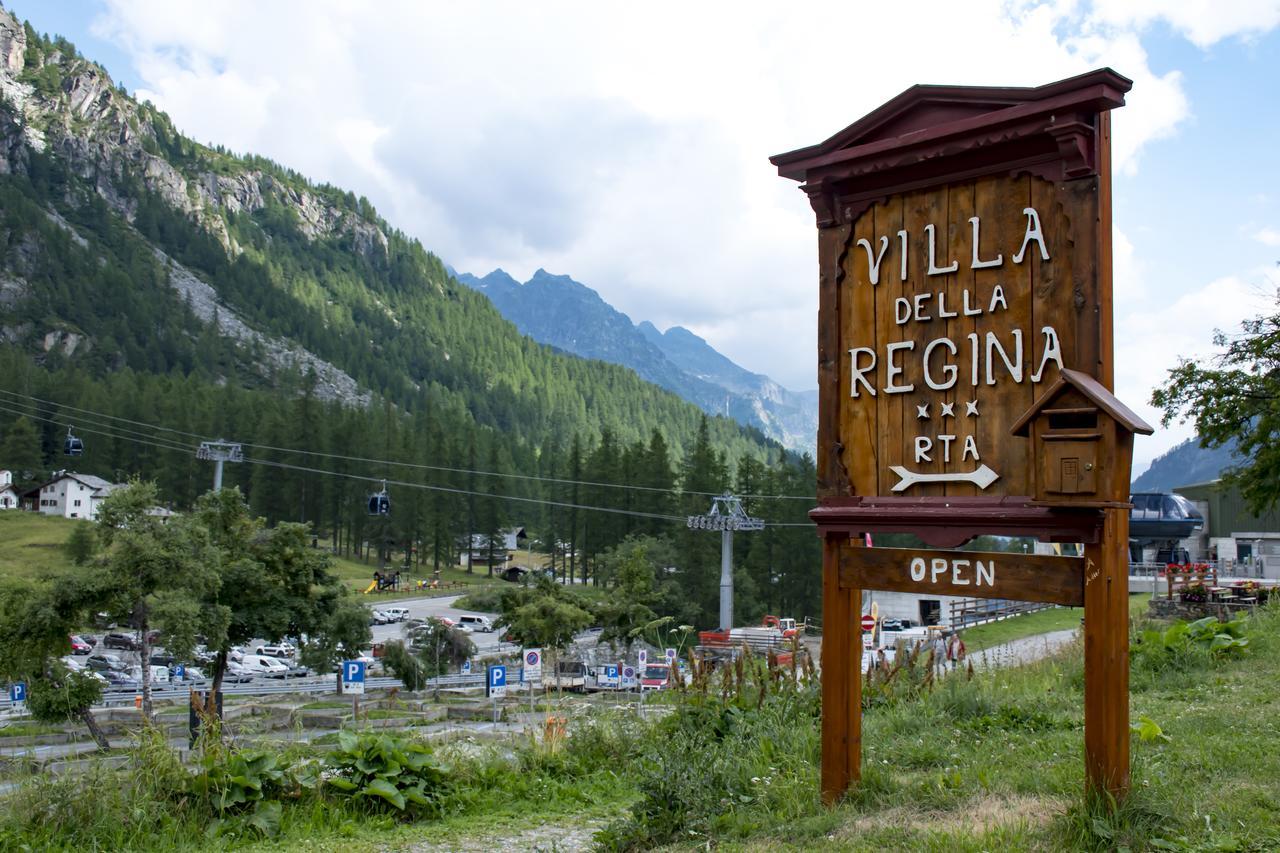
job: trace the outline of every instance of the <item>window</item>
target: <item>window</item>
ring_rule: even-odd
[[[74,506],[78,508],[81,504],[81,500],[77,499],[75,500],[74,501]]]

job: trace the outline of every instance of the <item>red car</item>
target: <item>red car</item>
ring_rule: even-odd
[[[87,655],[91,653],[93,648],[92,644],[86,641],[78,635],[72,635],[69,637],[72,655]]]

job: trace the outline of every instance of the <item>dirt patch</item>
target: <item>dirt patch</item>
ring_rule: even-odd
[[[923,812],[905,807],[898,807],[862,817],[841,829],[836,838],[850,837],[869,830],[897,828],[953,834],[978,834],[1008,825],[1043,826],[1068,809],[1067,801],[1058,799],[1015,795],[1011,796],[990,796],[966,802],[963,807],[952,811]]]
[[[605,825],[601,820],[582,820],[566,824],[549,823],[504,835],[488,834],[456,838],[438,842],[430,841],[420,842],[406,849],[413,853],[510,853],[572,853],[594,849],[593,835]]]

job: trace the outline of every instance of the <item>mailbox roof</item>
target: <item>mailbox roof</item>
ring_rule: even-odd
[[[1148,435],[1153,433],[1154,429],[1116,397],[1095,378],[1083,372],[1064,368],[1056,381],[1010,429],[1012,435],[1027,436],[1031,420],[1054,401],[1068,386],[1073,387],[1098,406],[1123,427],[1134,433]]]

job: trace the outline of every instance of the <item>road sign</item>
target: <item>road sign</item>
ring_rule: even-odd
[[[678,655],[676,648],[665,648],[665,656],[667,663],[674,666]]]
[[[467,675],[471,674],[472,670],[472,664],[470,660],[467,660],[462,663],[461,668],[461,674]]]
[[[492,665],[488,667],[486,687],[486,695],[492,698],[498,698],[505,695],[507,684],[507,669],[505,665]]]
[[[874,630],[876,619],[872,615],[868,614],[861,617],[861,627],[864,632],[870,632]]]
[[[641,648],[637,653],[637,669],[642,670],[647,666],[647,650]]]
[[[622,668],[622,674],[621,685],[624,689],[635,686],[636,682],[636,668],[630,665],[624,665]]]
[[[343,661],[342,666],[343,693],[364,694],[366,671],[366,663],[362,661]]]
[[[613,664],[607,664],[602,667],[602,677],[600,680],[603,685],[615,687],[619,686],[620,678],[620,669],[619,665]]]
[[[525,649],[523,656],[524,666],[521,680],[530,681],[530,682],[540,680],[542,665],[542,653],[541,649]]]
[[[23,682],[17,682],[10,685],[9,696],[11,702],[17,703],[26,701],[27,695],[27,685]]]
[[[173,679],[178,680],[185,680],[186,673],[185,666],[181,664],[178,664],[173,667],[172,674]]]

